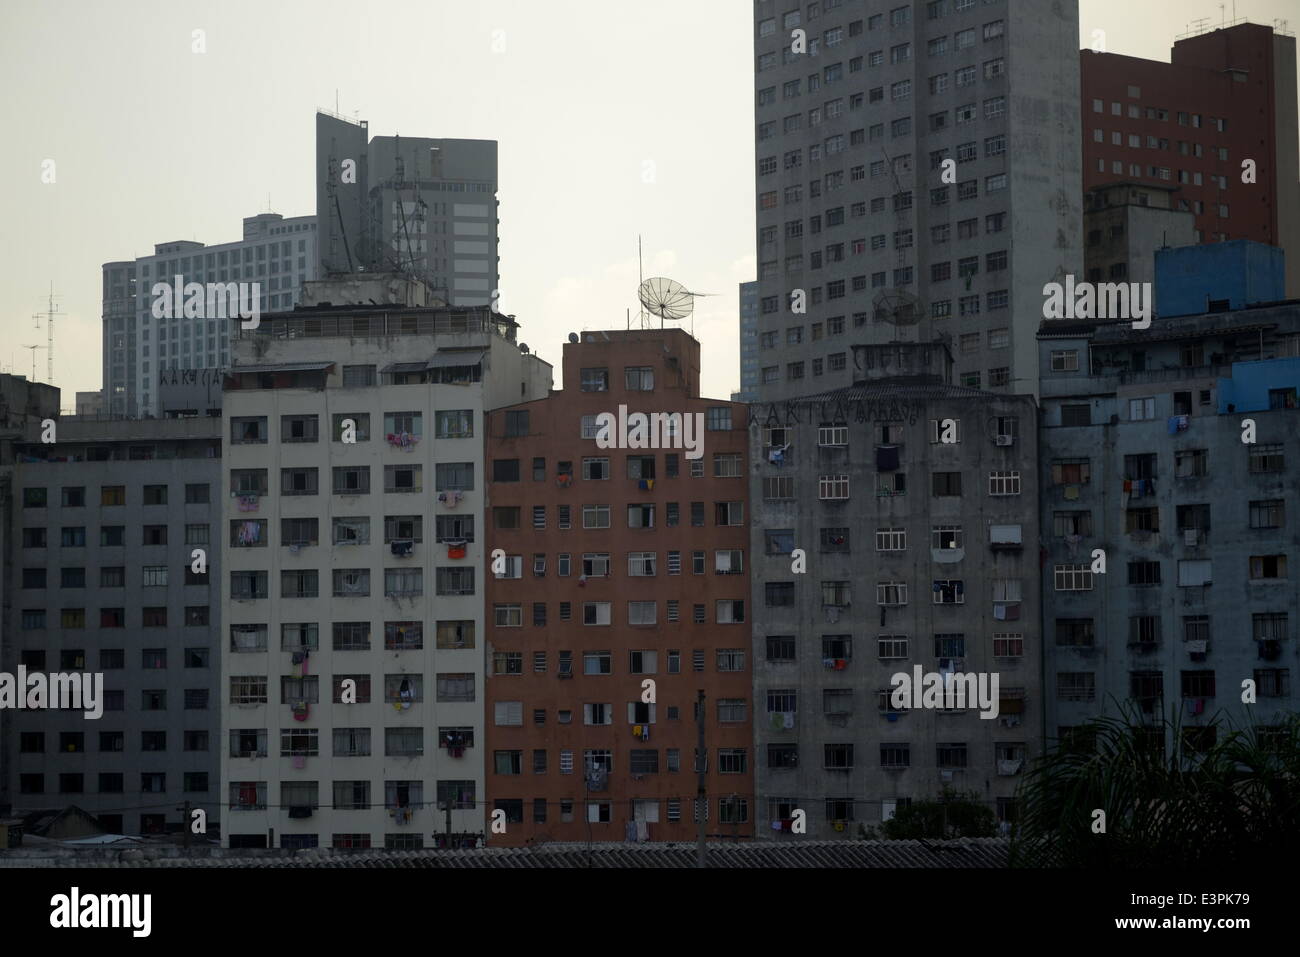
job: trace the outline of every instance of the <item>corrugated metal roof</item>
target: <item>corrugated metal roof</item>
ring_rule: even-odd
[[[379,370],[381,374],[391,374],[395,373],[400,374],[424,372],[427,362],[421,361],[419,362],[406,362],[392,363]]]
[[[237,365],[231,368],[230,372],[234,374],[257,373],[269,373],[299,371],[322,371],[333,367],[335,363],[331,361],[324,361],[320,362],[272,364],[274,365]]]
[[[476,365],[482,363],[484,351],[448,351],[440,350],[427,364],[427,368],[443,368]]]
[[[338,851],[327,849],[253,851],[192,848],[187,858],[176,848],[116,849],[98,848],[91,852],[57,852],[0,856],[0,866],[33,866],[38,862],[43,866],[94,867],[381,868],[617,868],[695,868],[697,851],[694,843],[603,843],[588,845],[579,843],[540,845],[518,848],[398,851]],[[947,841],[801,841],[765,840],[746,843],[711,842],[707,846],[707,863],[711,868],[777,869],[802,868],[1005,868],[1008,864],[1009,841],[1001,837]]]

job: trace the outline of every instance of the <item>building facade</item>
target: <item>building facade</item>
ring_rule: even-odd
[[[1194,217],[1190,212],[1174,208],[1174,188],[1133,183],[1115,183],[1090,190],[1085,199],[1084,228],[1086,233],[1085,254],[1085,273],[1087,281],[1094,283],[1154,283],[1157,252],[1163,248],[1185,246],[1194,242]]]
[[[853,385],[849,344],[947,339],[957,361],[955,380],[967,387],[1033,393],[1037,386],[1036,332],[1044,282],[1080,271],[1083,265],[1077,56],[1078,10],[1075,0],[1046,5],[1032,0],[912,0],[818,0],[807,5],[760,0],[754,4],[757,226],[760,297],[760,397],[767,402]]]
[[[751,405],[750,422],[754,631],[756,785],[761,835],[778,838],[802,809],[809,839],[858,838],[911,801],[934,800],[950,790],[982,802],[1004,822],[1015,819],[1014,791],[1027,760],[1041,753],[1043,698],[1040,682],[1036,408],[1032,397],[1000,395],[946,384],[952,360],[942,343],[922,345],[858,347],[854,362],[864,378],[858,386],[792,401]],[[895,674],[914,679],[916,673],[984,675],[985,703],[952,701],[949,709],[899,707],[891,698]]]
[[[321,113],[317,113],[317,213],[324,231],[320,252],[321,275],[376,270],[401,272],[421,279],[446,303],[456,306],[490,305],[496,301],[499,287],[497,168],[497,141],[393,136],[368,138],[368,125]]]
[[[223,602],[228,610],[222,671],[223,709],[222,792],[229,805],[228,846],[422,847],[484,833],[483,703],[484,435],[486,409],[546,394],[550,384],[550,366],[519,351],[514,320],[482,309],[334,305],[264,318],[258,330],[243,330],[224,396],[223,423],[230,441],[222,490]],[[309,290],[312,300],[343,301],[328,291]]]
[[[1288,252],[1287,296],[1300,298],[1300,143],[1297,133],[1296,39],[1263,25],[1242,23],[1177,40],[1169,63],[1089,50],[1080,53],[1082,83],[1081,98],[1085,189],[1119,181],[1178,188],[1174,208],[1194,213],[1196,243],[1244,239],[1280,247]],[[1243,167],[1247,160],[1254,162],[1253,180],[1248,182]]]
[[[243,219],[243,239],[210,247],[190,240],[156,244],[154,255],[103,264],[103,404],[106,414],[121,417],[159,417],[164,413],[158,397],[165,375],[180,370],[215,370],[229,366],[234,323],[218,318],[156,318],[153,314],[153,286],[160,282],[172,287],[178,274],[184,283],[258,282],[260,313],[290,308],[299,302],[301,283],[316,277],[316,220],[314,216],[287,218],[275,213],[265,213]]]
[[[490,522],[485,539],[502,564],[486,581],[492,619],[487,638],[488,793],[492,810],[504,810],[506,831],[491,840],[507,846],[542,841],[693,840],[696,834],[696,693],[703,691],[707,830],[711,835],[744,838],[755,832],[748,567],[748,447],[744,405],[699,396],[700,344],[683,330],[589,332],[564,347],[563,389],[545,398],[492,412],[488,439]],[[602,412],[633,423],[636,413],[682,414],[677,443],[660,435],[611,444],[599,438]]]
[[[58,420],[55,443],[42,442],[40,423],[30,423],[23,442],[15,444],[5,563],[5,638],[0,654],[0,672],[99,673],[103,680],[102,717],[89,719],[79,710],[5,710],[6,784],[15,813],[79,806],[111,833],[156,835],[182,830],[185,804],[206,811],[208,831],[215,832],[224,816],[218,791],[219,707],[216,688],[220,608],[214,583],[221,559],[213,537],[220,484],[220,422],[211,418],[100,421]]]
[[[759,285],[756,281],[739,284],[740,390],[732,396],[733,400],[744,402],[755,401],[758,397],[759,367]]]
[[[1300,306],[1294,303],[1160,320],[1150,331],[1133,330],[1128,323],[1044,323],[1040,338],[1043,367],[1043,421],[1040,474],[1043,540],[1046,550],[1043,584],[1048,736],[1061,739],[1090,718],[1128,708],[1152,720],[1176,717],[1191,733],[1219,711],[1238,726],[1266,726],[1300,706],[1295,690],[1297,598],[1294,564],[1300,539],[1294,505],[1298,489],[1296,456],[1300,454]],[[1242,704],[1243,680],[1254,680],[1258,702]]]

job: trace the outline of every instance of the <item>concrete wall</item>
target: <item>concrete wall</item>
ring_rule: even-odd
[[[33,447],[33,451],[80,460],[20,463],[14,470],[10,561],[6,562],[6,590],[10,596],[0,670],[13,672],[27,654],[44,654],[44,665],[29,664],[29,670],[104,672],[104,691],[123,695],[121,706],[92,721],[75,711],[7,711],[10,764],[5,773],[15,811],[61,808],[73,802],[91,814],[108,815],[109,830],[139,833],[182,821],[176,808],[187,800],[207,811],[209,826],[215,830],[223,816],[219,794],[218,763],[220,709],[217,686],[221,610],[213,577],[221,574],[214,510],[220,489],[219,450],[217,423],[212,419],[109,423],[59,422],[59,445]],[[209,574],[203,583],[185,583],[193,547],[207,548]],[[165,587],[144,587],[144,566],[166,566],[168,574]],[[126,505],[100,505],[102,486],[125,486]],[[48,505],[43,508],[23,508],[24,488],[46,488]],[[167,693],[164,710],[143,711],[142,692],[157,689]],[[144,485],[166,485],[166,505],[143,505]],[[85,588],[60,587],[62,569],[84,568]],[[70,753],[60,748],[61,732],[84,733],[84,750]],[[47,588],[23,588],[23,570],[45,568]],[[101,568],[124,567],[125,587],[102,586]],[[143,608],[166,608],[166,627],[143,627]],[[166,545],[143,545],[145,526],[166,526]],[[142,734],[155,731],[166,732],[165,749],[143,751]],[[60,774],[83,774],[83,791],[60,793]],[[84,627],[61,627],[63,609],[84,609]],[[165,668],[144,667],[144,649],[165,649]],[[24,547],[24,529],[45,529],[46,547]],[[84,546],[62,546],[62,529],[84,528]],[[85,505],[63,506],[61,489],[84,488]],[[107,526],[122,528],[123,546],[102,545],[101,532]],[[164,790],[141,789],[144,773],[165,773]],[[24,610],[45,610],[44,628],[24,627]],[[101,609],[124,609],[124,626],[111,626],[101,618]],[[23,775],[42,775],[43,793],[23,793]],[[42,749],[22,751],[24,732],[44,733]],[[124,666],[105,669],[104,650],[121,652]],[[122,749],[105,747],[101,735],[122,732]],[[90,447],[113,454],[111,461],[85,461]],[[62,661],[63,652],[84,652],[84,666]],[[123,774],[122,790],[111,790],[103,774]],[[208,491],[206,499],[187,503],[188,486]],[[185,701],[190,690],[206,693],[206,703]],[[152,449],[155,457],[133,459],[131,450]],[[204,609],[207,621],[196,618],[188,610]],[[202,780],[185,780],[190,773],[207,776]]]
[[[1295,513],[1298,410],[1268,410],[1263,384],[1300,384],[1295,358],[1233,364],[1230,378],[1215,366],[1179,367],[1181,345],[1200,341],[1206,350],[1231,347],[1234,327],[1243,347],[1254,342],[1261,322],[1270,330],[1262,344],[1266,352],[1274,350],[1274,335],[1300,331],[1300,312],[1288,307],[1203,317],[1167,326],[1163,342],[1135,336],[1130,346],[1147,350],[1147,371],[1091,376],[1050,372],[1049,351],[1076,349],[1086,356],[1089,335],[1044,338],[1044,427],[1041,439],[1042,525],[1046,555],[1043,582],[1048,737],[1100,714],[1114,715],[1134,702],[1136,673],[1162,683],[1163,697],[1144,713],[1153,719],[1172,716],[1193,727],[1220,711],[1238,726],[1272,723],[1280,712],[1295,711],[1297,597],[1294,582],[1300,531]],[[1092,576],[1089,589],[1058,589],[1056,567],[1092,563],[1093,549],[1105,550],[1107,573]],[[1270,658],[1255,640],[1254,614],[1286,615],[1280,650]],[[1253,678],[1261,689],[1271,680],[1258,672],[1289,669],[1279,691],[1262,692],[1254,708],[1241,705],[1241,681]],[[1246,395],[1256,427],[1256,445],[1243,444],[1243,409],[1225,415],[1227,395]],[[1251,578],[1251,557],[1286,555],[1287,569],[1279,578]],[[1055,522],[1064,513],[1089,513],[1092,531],[1070,540]],[[1128,456],[1154,457],[1154,491],[1124,487],[1141,465]],[[1060,405],[1088,403],[1092,426],[1061,427]],[[1278,444],[1285,466],[1277,471],[1256,470],[1251,463],[1257,449]],[[1092,640],[1076,643],[1057,625],[1066,619],[1091,621]],[[1180,571],[1192,572],[1191,561],[1208,563],[1210,584],[1180,585]],[[1159,583],[1130,578],[1129,562],[1158,562]],[[1259,528],[1258,502],[1281,502],[1280,523]],[[1053,466],[1086,461],[1091,473],[1085,482],[1069,472],[1053,479]],[[1192,672],[1214,673],[1214,693],[1183,681]],[[1129,525],[1145,509],[1154,509],[1158,530]],[[1178,457],[1197,450],[1205,454],[1204,476]],[[1122,348],[1119,329],[1098,330],[1108,349]],[[1169,418],[1187,408],[1187,429],[1170,433]],[[1207,646],[1192,644],[1203,639],[1189,618],[1206,615]],[[1152,618],[1156,624],[1133,626],[1133,618]],[[1207,516],[1192,516],[1187,507],[1200,506]],[[1191,405],[1176,405],[1180,392]]]
[[[1156,255],[1156,314],[1162,317],[1199,315],[1208,311],[1210,300],[1227,300],[1231,309],[1282,300],[1285,296],[1285,257],[1283,249],[1245,240],[1237,240],[1224,243],[1159,250]]]
[[[1040,754],[1043,696],[1039,684],[1037,474],[1036,407],[1029,397],[1005,397],[953,387],[883,382],[781,406],[753,405],[750,420],[754,629],[756,786],[760,819],[797,807],[806,810],[809,838],[857,837],[857,826],[878,827],[901,800],[935,800],[944,788],[973,792],[1001,817],[1011,817],[1017,770],[999,771],[996,745],[1017,745],[1022,758]],[[917,709],[891,718],[880,708],[879,693],[890,689],[893,674],[940,668],[936,635],[964,635],[964,672],[998,673],[1002,695],[1019,688],[1024,711],[1013,716],[1004,700],[998,720],[981,719],[976,708],[955,714]],[[1016,620],[995,618],[994,579],[1018,579],[1022,596]],[[771,721],[770,691],[798,692],[794,727],[777,731]],[[793,572],[791,555],[771,552],[765,533],[781,528],[792,532],[789,541],[807,553],[806,573]],[[851,636],[853,654],[844,669],[827,668],[824,636]],[[836,473],[849,475],[850,500],[819,501],[819,479]],[[851,772],[824,768],[824,747],[852,743],[855,756]],[[963,581],[964,604],[935,604],[932,585],[935,579]],[[823,607],[823,581],[848,581],[852,604],[840,609]],[[1022,549],[995,550],[991,545],[992,525],[1020,525]],[[994,470],[1019,472],[1019,495],[991,496],[989,476]],[[907,582],[909,602],[901,606],[878,605],[878,582]],[[848,448],[819,447],[819,427],[836,421],[848,425]],[[938,766],[938,744],[966,744],[966,768],[945,770]],[[931,493],[934,472],[960,473],[961,496],[937,497]],[[960,442],[948,445],[931,443],[932,421],[958,419]],[[995,416],[1016,416],[1019,433],[1010,447],[994,444]],[[898,472],[879,470],[876,456],[887,426],[889,443],[900,446]],[[933,529],[960,525],[964,541],[959,549],[933,549]],[[851,714],[827,715],[822,693],[836,688],[849,692]],[[877,550],[878,529],[905,529],[906,548],[897,552]],[[907,768],[883,769],[881,746],[910,745]],[[794,660],[771,661],[768,638],[788,635],[797,646]],[[794,583],[794,604],[776,607],[768,604],[768,583]],[[797,745],[796,768],[773,768],[770,746]],[[995,654],[993,634],[1017,634],[1024,640],[1017,656]],[[901,657],[884,657],[878,639],[884,635],[904,636],[908,644]],[[845,828],[837,828],[826,800],[850,801],[854,810]],[[827,528],[847,529],[848,543],[833,551],[821,539]],[[764,482],[793,479],[777,501]],[[782,466],[772,464],[769,445],[788,445]],[[905,493],[885,492],[895,488],[896,474],[905,476]],[[780,836],[760,826],[763,837]]]

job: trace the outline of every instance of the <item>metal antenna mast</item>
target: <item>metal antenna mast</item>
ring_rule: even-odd
[[[46,319],[47,333],[47,379],[49,384],[54,385],[54,346],[55,318],[61,311],[55,304],[56,297],[54,290],[53,282],[51,280],[47,303],[46,312],[33,314],[36,328],[40,328],[40,318],[44,315]],[[35,376],[34,365],[35,356],[33,351],[33,381]]]
[[[30,381],[35,382],[36,363],[35,350],[45,348],[39,345],[25,345],[21,347],[32,350],[32,368],[31,379]]]

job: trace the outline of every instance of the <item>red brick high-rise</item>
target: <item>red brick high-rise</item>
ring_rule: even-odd
[[[1169,63],[1087,50],[1081,53],[1081,92],[1084,190],[1119,181],[1175,187],[1174,206],[1194,212],[1200,243],[1245,238],[1283,248],[1287,255],[1287,296],[1300,298],[1300,175],[1297,156],[1296,38],[1275,32],[1269,27],[1245,23],[1177,40]],[[1243,160],[1255,160],[1256,183],[1243,183]]]
[[[506,810],[507,833],[488,836],[491,844],[512,846],[541,841],[694,840],[696,691],[704,690],[709,835],[750,837],[754,826],[749,586],[748,430],[744,404],[699,397],[700,343],[679,329],[590,332],[564,346],[562,389],[543,399],[496,410],[489,415],[487,553],[504,552],[505,574],[487,568],[488,624],[486,698],[488,811]],[[602,448],[596,439],[599,414],[618,414],[622,405],[628,413],[700,413],[679,435],[700,453],[681,447]]]

